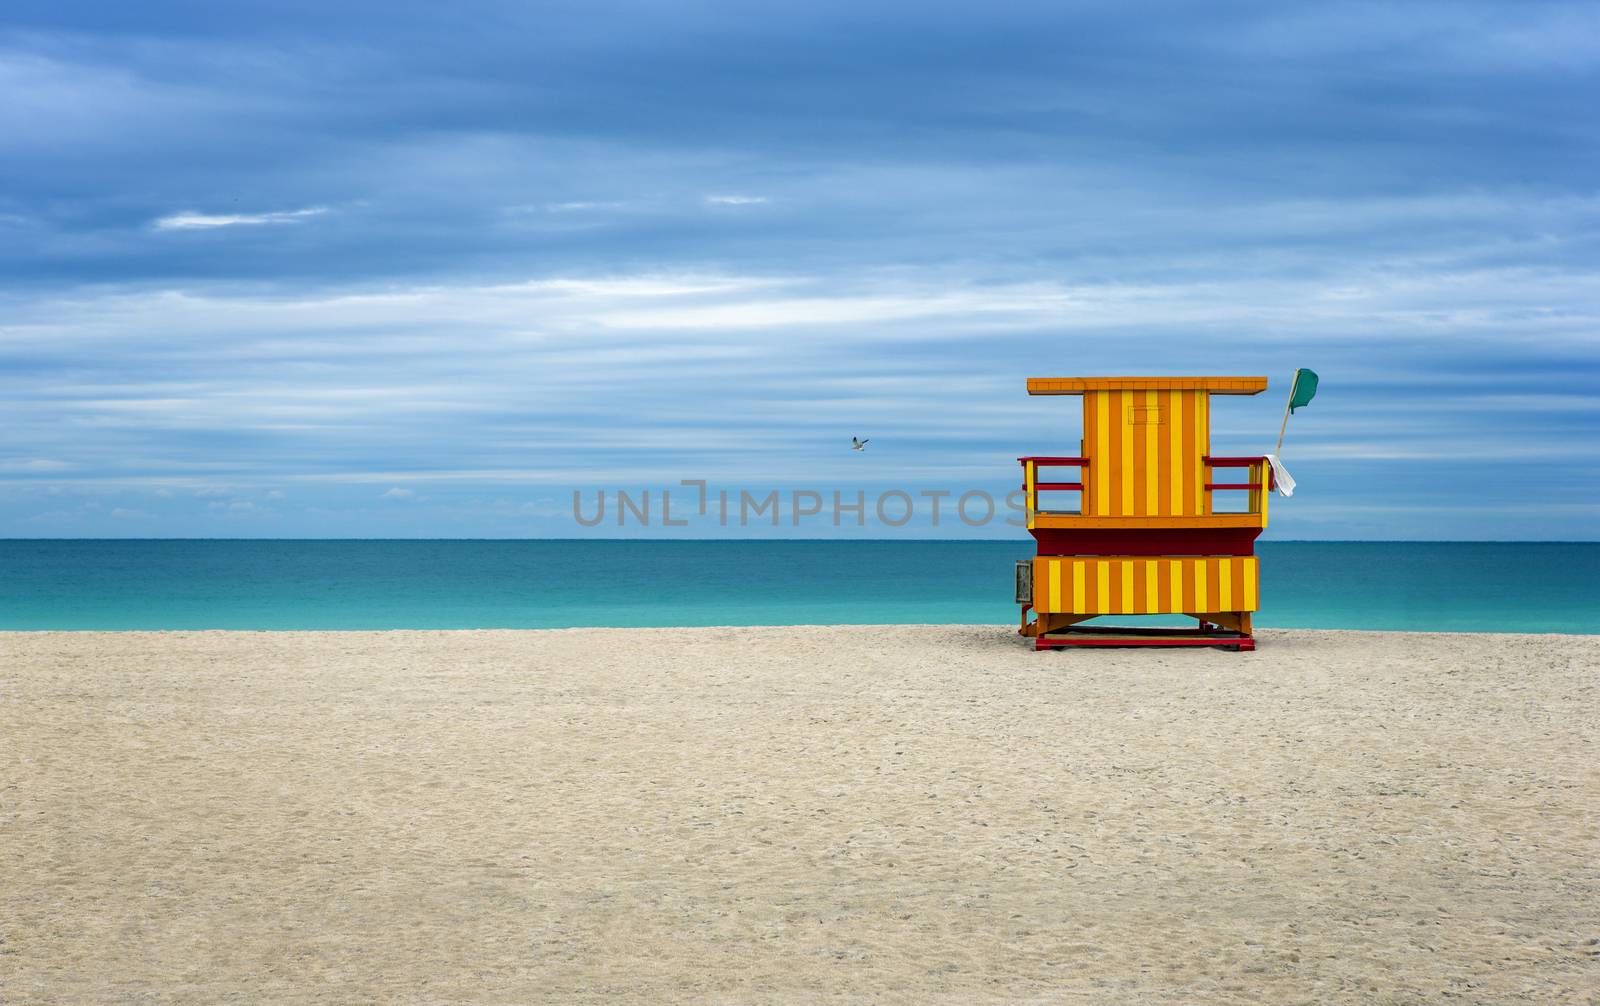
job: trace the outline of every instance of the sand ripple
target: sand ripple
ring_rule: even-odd
[[[1004,630],[979,627],[818,628],[520,632],[0,634],[0,1003],[380,1002],[384,1003],[663,1002],[1596,1002],[1600,995],[1600,637],[1267,632],[1257,654],[1164,651],[1034,654]]]

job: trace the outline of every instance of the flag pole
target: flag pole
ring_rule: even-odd
[[[1291,382],[1290,394],[1286,403],[1282,424],[1280,428],[1280,434],[1274,454],[1277,456],[1281,455],[1281,448],[1286,430],[1287,421],[1290,414],[1290,408],[1292,404],[1299,371],[1297,370],[1294,378]]]

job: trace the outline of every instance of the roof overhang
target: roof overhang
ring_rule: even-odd
[[[1255,395],[1266,389],[1269,380],[1263,376],[1193,376],[1189,377],[1109,377],[1027,378],[1027,390],[1029,395],[1081,395],[1091,392],[1137,390],[1192,391],[1204,391],[1212,394]]]

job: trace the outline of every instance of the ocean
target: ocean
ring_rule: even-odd
[[[515,628],[873,623],[1013,623],[1019,614],[1012,598],[1013,561],[1031,556],[1031,541],[931,541],[238,540],[0,540],[0,630],[257,630]],[[1262,559],[1260,627],[1600,633],[1600,543],[1258,542]]]

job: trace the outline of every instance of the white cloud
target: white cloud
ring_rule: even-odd
[[[296,502],[369,508],[379,498],[393,519],[442,499],[444,521],[471,521],[461,499],[479,486],[526,486],[557,494],[554,513],[537,502],[515,516],[553,520],[570,507],[570,487],[673,486],[683,477],[848,486],[864,469],[845,447],[851,433],[874,437],[873,476],[976,486],[1011,477],[1018,453],[1049,453],[1076,436],[1073,404],[1025,397],[1020,381],[1031,372],[1114,373],[1132,367],[1200,373],[1220,364],[1274,376],[1269,395],[1219,406],[1214,444],[1241,454],[1270,447],[1281,417],[1283,380],[1300,363],[1323,370],[1325,390],[1309,413],[1292,421],[1289,462],[1312,499],[1320,492],[1349,501],[1406,466],[1445,472],[1467,443],[1500,463],[1581,464],[1593,460],[1594,398],[1544,376],[1552,365],[1592,369],[1600,288],[1590,271],[1528,268],[1381,272],[1359,265],[1305,275],[1095,282],[1073,275],[998,282],[952,270],[880,269],[842,277],[648,270],[538,277],[527,281],[317,289],[302,294],[216,288],[92,291],[70,299],[18,299],[0,329],[0,346],[51,340],[79,358],[107,361],[103,380],[71,367],[50,376],[0,375],[0,423],[13,432],[16,458],[72,458],[72,472],[10,471],[4,481],[19,488],[170,485],[182,496],[273,502],[272,486],[294,485]],[[1479,384],[1482,366],[1513,353],[1527,373]],[[210,446],[219,430],[248,440],[247,454],[223,455]],[[1318,291],[1357,286],[1364,297],[1318,300]],[[1436,372],[1439,359],[1469,360],[1469,370]],[[1530,309],[1548,302],[1565,306],[1556,316]]]
[[[739,195],[708,195],[704,197],[706,203],[714,205],[748,205],[761,204],[769,202],[768,197]]]
[[[619,297],[632,298],[675,297],[693,294],[722,294],[763,288],[794,281],[744,276],[645,274],[634,276],[617,276],[583,279],[551,279],[483,288],[484,292],[516,295],[525,292],[540,293],[547,292],[573,297]]]
[[[311,207],[304,209],[253,214],[206,214],[191,212],[183,212],[160,218],[153,223],[157,230],[180,230],[211,229],[239,225],[254,225],[298,222],[307,218],[327,213],[326,207]]]
[[[546,204],[545,209],[550,212],[577,212],[582,211],[618,209],[625,205],[619,201],[569,201]]]
[[[580,214],[593,212],[619,210],[628,207],[628,203],[618,200],[571,200],[551,202],[515,204],[502,207],[499,211],[502,215],[509,217],[524,217],[547,214]]]

